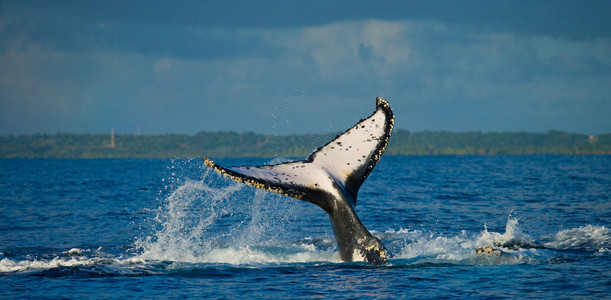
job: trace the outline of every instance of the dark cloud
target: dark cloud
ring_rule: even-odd
[[[201,58],[214,59],[232,57],[238,57],[245,54],[252,56],[273,54],[273,49],[268,46],[261,40],[253,36],[231,36],[236,31],[219,29],[205,30],[178,24],[166,24],[158,22],[120,22],[101,17],[96,20],[87,18],[87,13],[93,10],[83,8],[84,14],[69,15],[70,10],[58,12],[42,10],[28,15],[17,15],[13,18],[6,18],[4,26],[0,28],[0,48],[5,50],[12,45],[20,45],[24,47],[34,45],[62,52],[87,52],[107,50],[124,51],[156,56],[168,56],[189,59],[197,59]]]
[[[4,12],[56,14],[66,18],[80,18],[94,22],[149,23],[184,26],[211,27],[281,28],[320,25],[337,22],[373,19],[390,21],[410,19],[415,20],[430,20],[444,23],[469,24],[487,30],[549,35],[561,37],[582,38],[611,37],[611,2],[602,0],[582,1],[559,0],[554,1],[475,0],[463,1],[374,1],[370,0],[338,1],[313,0],[307,1],[264,0],[255,2],[230,0],[202,1],[191,0],[185,1],[141,0],[134,1],[108,0],[83,1],[74,0],[63,1],[19,1],[4,3]]]
[[[64,51],[90,51],[99,47],[124,50],[153,55],[165,55],[186,58],[201,58],[234,57],[244,54],[269,53],[264,41],[251,37],[231,38],[231,31],[226,31],[224,35],[212,35],[206,31],[236,28],[299,28],[309,26],[317,26],[339,22],[377,19],[386,21],[409,20],[428,20],[455,26],[467,27],[480,32],[504,32],[508,33],[542,35],[580,40],[611,36],[611,1],[496,1],[482,0],[460,1],[387,1],[383,2],[363,0],[349,1],[297,1],[267,0],[254,2],[229,0],[223,1],[143,1],[100,0],[90,1],[69,0],[63,1],[6,1],[1,3],[0,47],[4,48],[14,40],[26,38],[45,47],[50,47]],[[363,47],[363,55],[368,54]]]

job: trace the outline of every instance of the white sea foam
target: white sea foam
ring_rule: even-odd
[[[611,245],[611,230],[603,226],[598,226],[589,225],[576,228],[562,230],[555,234],[545,236],[541,239],[544,240],[544,245],[549,248],[566,250],[573,249],[580,249],[592,251],[597,251],[602,253],[610,251],[608,249]]]
[[[474,246],[477,247],[493,246],[511,249],[517,249],[534,245],[534,239],[520,228],[518,224],[518,219],[509,216],[505,228],[505,233],[489,232],[486,226],[475,241]]]
[[[479,264],[511,264],[528,262],[541,256],[536,250],[520,248],[519,245],[529,245],[533,244],[533,239],[519,228],[517,219],[509,216],[504,233],[491,232],[486,228],[477,235],[468,233],[464,230],[453,236],[444,236],[421,230],[414,230],[402,229],[398,231],[390,230],[384,234],[392,236],[398,246],[398,251],[395,255],[396,258],[413,260],[417,263],[425,263],[429,262],[436,263]],[[502,250],[501,255],[476,255],[475,249],[486,246]]]
[[[82,256],[83,254],[83,250],[78,248],[73,248],[69,250],[64,253],[68,255],[71,256]]]
[[[341,262],[338,254],[333,251],[295,251],[295,249],[277,248],[258,248],[252,247],[232,248],[221,248],[211,250],[205,257],[205,261],[211,263],[223,263],[239,265],[248,264],[290,263],[295,263],[318,262],[322,261],[329,262]]]
[[[100,262],[101,258],[96,258],[94,259],[81,257],[77,258],[71,257],[72,258],[56,257],[49,260],[41,259],[25,260],[17,261],[5,258],[0,261],[0,273],[6,273],[27,271],[34,270],[42,270],[63,267],[88,266],[94,265]]]

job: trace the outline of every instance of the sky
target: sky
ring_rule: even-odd
[[[611,133],[611,1],[501,1],[489,0],[457,1],[233,1],[54,1],[0,1],[0,136],[42,133],[109,133],[113,127],[115,132],[151,134],[178,133],[192,134],[202,131],[229,131],[284,135],[343,131],[374,111],[376,97],[386,98],[395,112],[395,127],[415,132],[429,130],[501,132],[510,131],[545,132],[552,129],[587,134]]]

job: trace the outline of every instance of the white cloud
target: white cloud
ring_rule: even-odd
[[[400,65],[407,63],[409,59],[410,49],[408,41],[409,26],[407,22],[390,22],[375,20],[370,20],[359,22],[346,22],[306,28],[299,30],[295,36],[282,41],[282,46],[295,55],[308,58],[312,60],[324,78],[332,79],[356,73],[361,74],[374,72],[378,76],[387,74]]]

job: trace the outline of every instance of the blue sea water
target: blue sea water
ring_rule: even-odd
[[[611,156],[384,156],[360,190],[357,211],[365,226],[381,239],[393,256],[387,266],[374,266],[361,262],[340,262],[328,218],[322,210],[314,205],[235,183],[206,168],[201,160],[0,160],[0,297],[5,298],[302,298],[495,298],[610,298],[611,292]],[[261,159],[222,159],[219,164],[232,165],[269,163]],[[476,254],[475,249],[484,245],[500,250],[502,254]]]

